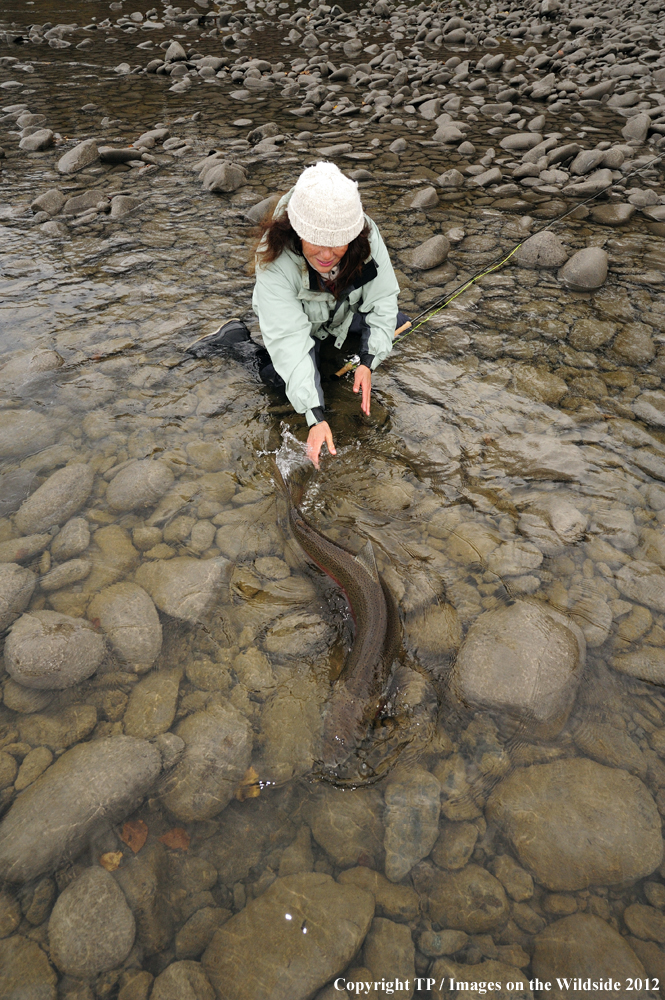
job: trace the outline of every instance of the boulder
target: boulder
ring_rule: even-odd
[[[562,266],[568,258],[568,254],[559,237],[551,231],[547,230],[529,237],[521,246],[515,256],[516,261],[520,267],[535,269],[557,268]]]
[[[25,687],[41,690],[57,690],[70,687],[90,677],[97,669],[104,655],[105,647],[104,640],[88,622],[52,611],[44,610],[23,614],[13,625],[5,643],[4,657],[7,671],[14,680]]]
[[[134,918],[123,893],[113,876],[101,867],[94,866],[87,869],[64,889],[53,907],[48,926],[49,941],[51,958],[61,973],[79,979],[85,979],[121,966],[133,946],[136,930]]]
[[[31,455],[48,447],[53,444],[57,437],[58,429],[56,424],[41,414],[30,410],[23,410],[5,409],[0,414],[0,459],[15,458]]]
[[[512,845],[520,862],[540,883],[553,892],[577,891],[592,885],[610,885],[636,881],[654,871],[661,862],[663,848],[658,810],[653,799],[640,779],[623,770],[607,767],[582,757],[519,769],[499,784],[489,796],[486,817],[497,824]]]
[[[321,873],[303,873],[277,879],[261,896],[251,902],[216,932],[202,959],[202,964],[218,996],[230,1000],[255,1000],[259,996],[270,996],[271,1000],[308,1000],[331,979],[343,971],[357,952],[369,929],[374,912],[374,900],[371,894],[355,886],[338,884],[328,875]]]
[[[385,788],[385,830],[384,845],[386,854],[385,873],[392,882],[400,882],[416,863],[429,854],[437,838],[440,807],[440,784],[433,774],[423,768],[411,768],[393,774]]]
[[[161,770],[161,758],[157,747],[145,741],[122,735],[97,740],[74,747],[63,754],[18,797],[0,824],[0,877],[12,882],[25,882],[55,870],[61,864],[76,857],[95,832],[123,819],[133,811],[156,780]]]

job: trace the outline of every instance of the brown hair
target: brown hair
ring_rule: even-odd
[[[293,228],[286,212],[275,219],[272,215],[272,208],[259,224],[255,252],[255,263],[263,267],[272,263],[287,249],[298,255],[303,257],[302,241]],[[335,284],[335,294],[337,298],[360,270],[363,264],[371,255],[369,236],[370,230],[369,223],[365,222],[362,230],[349,244],[347,250],[339,264],[339,274]]]

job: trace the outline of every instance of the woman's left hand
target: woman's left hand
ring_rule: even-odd
[[[361,364],[356,368],[355,372],[353,389],[354,393],[362,392],[361,405],[361,411],[369,417],[370,411],[371,381],[371,368]]]

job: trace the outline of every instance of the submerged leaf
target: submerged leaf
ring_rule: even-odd
[[[170,830],[158,838],[161,843],[172,849],[188,850],[190,843],[190,836],[184,828],[175,827]]]
[[[121,850],[114,852],[108,852],[101,855],[99,859],[101,866],[110,872],[117,870],[121,863],[123,858],[123,854]]]
[[[247,799],[258,797],[261,791],[258,774],[254,768],[250,766],[241,781],[235,793],[235,798],[241,802]]]
[[[127,844],[134,853],[138,853],[145,844],[148,834],[148,828],[146,824],[143,820],[129,820],[124,823],[120,837],[123,842]]]

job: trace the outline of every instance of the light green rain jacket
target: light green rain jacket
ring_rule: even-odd
[[[324,405],[319,376],[314,360],[315,338],[323,340],[332,335],[338,349],[344,344],[354,313],[362,312],[370,329],[368,354],[373,355],[370,368],[375,369],[388,355],[392,348],[397,316],[399,287],[383,240],[375,223],[365,215],[370,227],[371,259],[364,264],[362,273],[348,293],[336,300],[333,294],[322,290],[311,275],[305,259],[289,250],[284,250],[277,260],[264,267],[257,264],[252,306],[259,321],[262,336],[276,372],[285,380],[287,397],[297,413],[305,414],[309,426],[317,422]],[[275,218],[283,213],[293,192],[292,188],[279,202],[274,211]]]

